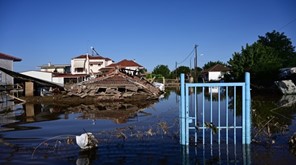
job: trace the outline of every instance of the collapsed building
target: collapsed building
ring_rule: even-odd
[[[133,100],[158,99],[160,95],[164,93],[161,89],[155,86],[150,82],[143,77],[134,74],[130,74],[123,69],[115,69],[110,72],[99,77],[90,80],[75,84],[66,89],[67,93],[67,96],[77,96],[82,98],[87,97],[95,97],[99,100],[124,100],[129,99]]]

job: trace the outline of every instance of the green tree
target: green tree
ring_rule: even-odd
[[[185,66],[180,66],[177,68],[171,73],[173,75],[170,77],[174,78],[179,77],[181,73],[187,74],[187,75],[191,73],[191,71],[189,67]]]
[[[274,31],[266,33],[265,36],[259,36],[258,42],[266,46],[273,48],[274,50],[277,54],[281,61],[281,62],[284,66],[285,67],[292,67],[296,66],[296,57],[295,48],[292,44],[291,40],[283,33],[277,32],[274,29]]]
[[[248,45],[247,44],[245,48],[242,48],[242,53],[234,53],[233,58],[228,61],[228,63],[231,67],[232,71],[231,73],[233,77],[237,80],[242,81],[244,78],[244,73],[247,71],[251,73],[252,79],[251,78],[253,84],[260,85],[272,85],[275,80],[277,79],[278,71],[282,66],[281,60],[280,59],[277,54],[277,53],[273,48],[265,46],[260,43],[257,42],[250,46]]]
[[[240,81],[244,79],[244,72],[249,71],[251,74],[251,80],[253,84],[258,85],[268,86],[272,85],[277,78],[278,72],[281,67],[286,67],[294,65],[296,61],[294,49],[290,41],[284,34],[273,31],[272,33],[266,33],[266,37],[259,36],[259,40],[251,45],[247,44],[245,48],[243,46],[241,52],[235,52],[232,57],[228,62],[232,70],[231,74],[234,79]]]
[[[158,75],[157,74],[161,75],[166,78],[169,78],[170,74],[170,71],[167,65],[158,65],[153,69],[152,74]]]

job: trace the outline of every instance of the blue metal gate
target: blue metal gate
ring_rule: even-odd
[[[241,140],[242,144],[251,144],[251,107],[250,100],[251,102],[250,89],[250,73],[245,73],[245,82],[227,83],[185,83],[185,78],[184,74],[181,74],[181,93],[179,117],[180,117],[180,145],[189,145],[189,133],[194,131],[194,141],[192,137],[190,142],[198,143],[198,137],[202,137],[202,143],[205,144],[207,140],[211,144],[216,141],[219,145],[222,142],[228,144],[230,133],[234,144],[237,144],[237,134],[239,133],[242,139]],[[208,98],[206,101],[206,93]],[[237,132],[237,130],[241,130],[241,132]],[[238,121],[237,116],[240,116]],[[208,139],[206,135],[210,136]]]

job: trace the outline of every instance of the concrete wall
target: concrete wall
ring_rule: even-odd
[[[33,82],[25,82],[25,96],[34,96],[34,86]]]
[[[64,77],[53,77],[52,80],[52,82],[59,84],[64,85]]]
[[[20,73],[22,74],[36,78],[51,82],[52,82],[52,73],[39,71],[28,71]]]
[[[208,75],[208,79],[209,81],[214,80],[215,81],[220,80],[221,74],[221,72],[209,72]]]
[[[0,71],[0,84],[3,85],[10,85],[14,84],[13,77],[10,76]],[[12,60],[0,59],[0,66],[3,68],[13,71],[13,62]]]

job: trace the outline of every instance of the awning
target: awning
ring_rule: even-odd
[[[80,60],[82,61],[74,61],[74,68],[84,68],[85,66],[85,61],[83,60],[84,61]]]

